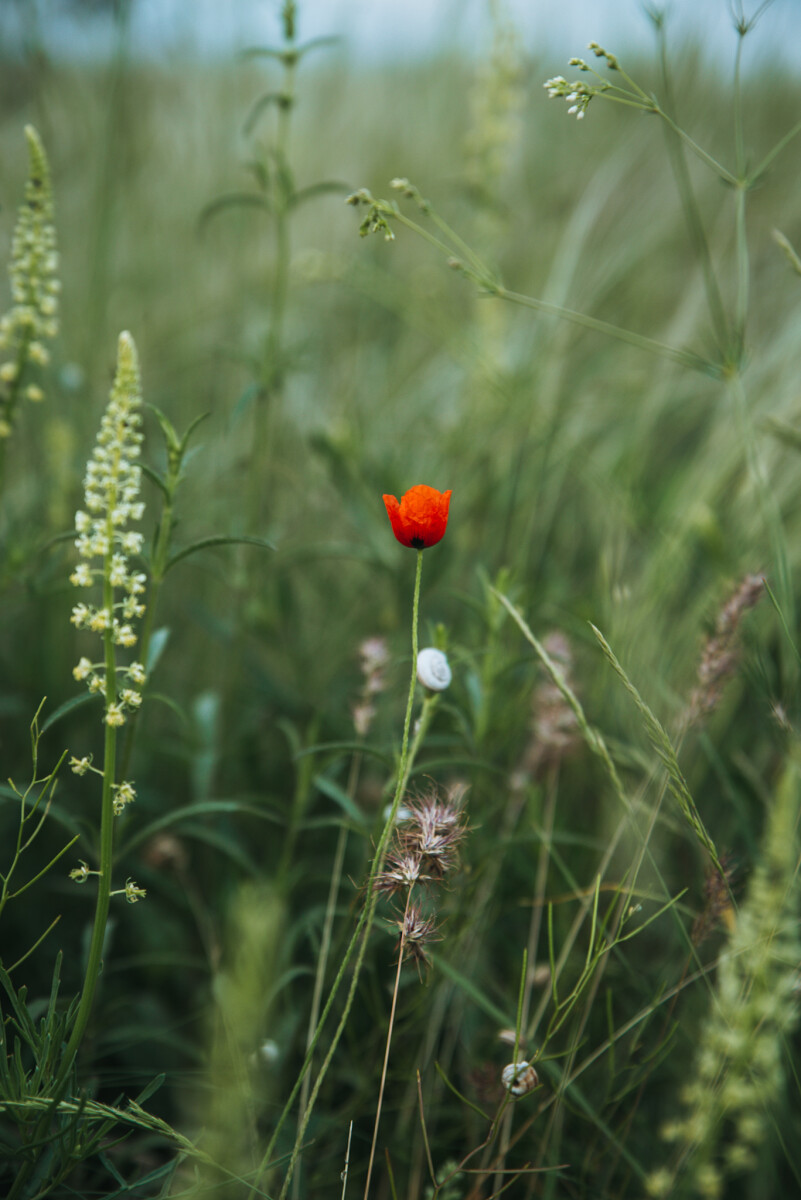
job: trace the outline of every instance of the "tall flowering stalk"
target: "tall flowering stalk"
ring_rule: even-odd
[[[105,740],[103,770],[95,769],[88,758],[71,760],[72,769],[79,775],[91,771],[102,776],[100,857],[99,870],[93,873],[84,863],[71,874],[77,882],[85,882],[91,873],[99,876],[95,918],[84,985],[76,1019],[61,1068],[65,1075],[81,1041],[92,1007],[111,895],[122,894],[133,903],[145,894],[130,880],[116,892],[111,891],[114,818],[136,797],[131,782],[116,782],[117,733],[129,713],[139,708],[145,675],[143,663],[134,660],[125,668],[117,664],[117,647],[132,648],[138,639],[131,622],[144,614],[145,575],[130,567],[129,556],[141,551],[144,535],[126,528],[130,522],[142,519],[144,504],[138,499],[142,472],[136,461],[141,451],[141,389],[136,347],[130,334],[124,331],[119,338],[116,376],[84,482],[86,510],[76,513],[76,547],[82,560],[70,577],[74,586],[85,588],[102,587],[102,600],[99,607],[82,601],[73,608],[71,620],[76,627],[102,635],[104,658],[96,663],[83,655],[73,672],[76,678],[104,697]]]
[[[5,443],[12,433],[20,397],[36,402],[44,399],[44,391],[35,378],[35,368],[48,364],[50,354],[44,343],[58,333],[58,297],[60,283],[56,276],[58,260],[53,212],[53,196],[49,168],[43,145],[35,129],[29,125],[25,128],[29,154],[29,174],[13,237],[10,267],[12,307],[0,320],[0,483],[1,487]]]

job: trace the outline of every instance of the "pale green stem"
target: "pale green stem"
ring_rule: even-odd
[[[497,297],[536,311],[559,317],[572,323],[605,335],[713,377],[718,377],[719,369],[717,365],[689,351],[677,349],[631,331],[561,306],[510,291],[500,285],[494,285],[488,289]]]
[[[741,31],[738,39],[734,77],[734,119],[736,160],[738,179],[735,201],[737,274],[737,290],[735,324],[735,347],[736,361],[741,361],[744,351],[749,295],[749,257],[746,224],[746,163],[743,126],[741,64],[744,35]]]
[[[331,943],[336,906],[341,880],[348,830],[344,822],[340,828],[334,859],[322,934],[315,975],[315,981],[307,1032],[306,1049],[308,1053],[317,1029],[326,970]],[[355,794],[361,760],[361,751],[352,757],[346,793],[352,801]],[[311,1082],[310,1070],[305,1072],[300,1096],[299,1113],[299,1123],[306,1108]],[[293,1182],[293,1196],[300,1197],[300,1161]]]
[[[114,814],[113,809],[113,787],[116,777],[116,754],[117,728],[106,722],[105,727],[104,758],[101,809],[100,857],[96,909],[83,989],[76,1018],[57,1078],[54,1090],[57,1091],[65,1079],[82,1040],[89,1019],[101,966],[101,959],[110,901],[113,851]],[[104,630],[106,691],[104,699],[107,712],[117,699],[115,646],[113,628]],[[114,553],[114,527],[110,518],[114,505],[112,498],[108,504],[107,533],[109,548],[105,557],[104,569],[103,604],[113,619],[114,609],[114,590],[110,581],[112,557]]]
[[[15,378],[9,386],[10,396],[3,414],[8,424],[13,427],[23,372],[26,364],[31,337],[30,330],[26,330],[20,341],[15,362]],[[9,437],[0,437],[0,498],[4,489],[6,477],[5,468],[6,445],[9,440]]]
[[[801,121],[798,121],[780,140],[776,145],[765,157],[748,177],[747,184],[749,188],[755,184],[767,170],[775,159],[784,149],[801,131]]]
[[[715,377],[719,376],[719,369],[717,365],[690,352],[674,348],[629,330],[549,302],[510,291],[496,280],[465,268],[465,273],[479,286],[495,297],[550,315],[559,317],[572,323],[677,362],[684,366]],[[423,238],[450,258],[452,248],[403,213],[395,206],[387,206],[386,210],[392,217]]]
[[[411,887],[407,894],[398,955],[398,959],[389,1020],[385,1050],[371,1147],[364,1193],[364,1200],[368,1200],[369,1191],[375,1156],[387,1071],[399,989],[401,970],[403,961],[406,935],[406,920],[411,899]]]
[[[100,856],[94,921],[81,996],[69,1039],[63,1053],[60,1066],[52,1086],[49,1106],[34,1133],[34,1143],[41,1138],[61,1098],[87,1027],[102,966],[102,954],[110,902],[113,861],[114,814],[113,809],[113,785],[115,781],[117,728],[105,722],[103,782],[101,800]],[[109,548],[104,560],[103,605],[113,617],[114,591],[110,581],[112,556],[114,552],[114,527],[110,517],[115,504],[113,495],[109,501],[106,528]],[[104,632],[106,684],[105,708],[116,702],[116,661],[113,628],[109,627]],[[27,1161],[21,1168],[6,1200],[15,1200],[22,1195],[34,1164]]]
[[[729,348],[728,322],[712,260],[706,233],[684,154],[680,144],[666,133],[666,142],[674,176],[690,238],[698,256],[703,278],[709,314],[720,353],[725,359]],[[663,31],[659,37],[660,60],[663,84],[668,102],[673,108],[671,79],[665,38]],[[660,108],[660,114],[677,137],[687,142],[687,137],[666,112]],[[729,176],[728,181],[736,184],[736,180]],[[719,172],[718,164],[710,164]]]
[[[271,412],[283,389],[283,333],[288,294],[290,255],[290,203],[292,198],[288,184],[288,161],[292,110],[294,105],[295,58],[284,58],[283,98],[278,108],[275,152],[277,167],[277,180],[273,190],[274,212],[274,267],[270,297],[269,325],[264,348],[261,388],[254,402],[254,439],[251,470],[251,522],[254,528],[258,526],[264,491],[263,476]]]
[[[350,959],[361,937],[361,943],[343,1013],[317,1078],[295,1140],[289,1166],[281,1192],[281,1200],[285,1199],[302,1145],[303,1139],[321,1087],[350,1013],[373,922],[378,897],[374,885],[377,876],[383,867],[387,846],[396,821],[397,813],[408,779],[411,757],[409,750],[409,735],[416,680],[418,641],[418,624],[420,585],[422,568],[422,551],[418,551],[413,603],[412,628],[412,667],[396,786],[393,803],[377,847],[366,886],[366,902],[347,948],[298,1078],[286,1103],[256,1173],[248,1199],[253,1200],[259,1182],[270,1161],[281,1129],[298,1093]],[[421,734],[419,730],[411,750],[416,748]]]

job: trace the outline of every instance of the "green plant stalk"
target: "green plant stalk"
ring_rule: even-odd
[[[269,325],[265,342],[261,386],[255,399],[254,416],[254,440],[251,473],[251,523],[253,530],[258,527],[264,488],[262,468],[268,442],[270,412],[283,391],[283,336],[288,294],[290,254],[290,210],[292,191],[287,164],[290,146],[291,116],[295,101],[294,91],[296,58],[287,54],[284,58],[284,77],[281,102],[278,108],[275,152],[278,174],[278,187],[274,191],[274,247],[275,261],[270,298]]]
[[[306,1051],[308,1052],[317,1029],[328,958],[331,945],[336,904],[340,886],[348,833],[347,825],[343,823],[340,829],[336,846],[319,953],[316,967],[314,988],[307,1032]],[[362,755],[357,752],[352,758],[347,790],[348,797],[353,799]],[[304,1074],[299,1107],[299,1123],[306,1108],[311,1084],[310,1071]],[[293,1183],[293,1196],[299,1197],[301,1173],[298,1168]]]
[[[734,121],[736,164],[738,181],[735,197],[736,252],[737,264],[737,291],[734,336],[736,361],[741,362],[744,353],[746,324],[749,296],[749,260],[746,223],[747,174],[744,139],[742,97],[741,64],[743,44],[746,30],[741,30],[737,45],[734,76]]]
[[[52,1116],[60,1102],[89,1021],[102,963],[102,952],[110,903],[113,857],[114,814],[113,809],[113,785],[115,781],[117,728],[106,723],[104,745],[104,762],[101,807],[100,856],[95,914],[83,986],[73,1026],[52,1086],[49,1104],[34,1132],[33,1144],[39,1143]],[[104,629],[106,681],[105,705],[116,703],[116,664],[113,628]],[[104,561],[103,604],[113,614],[114,592],[111,582],[111,563],[114,547],[114,529],[111,519],[111,512],[114,506],[110,503],[107,524],[108,549]],[[26,1161],[21,1167],[6,1200],[16,1200],[22,1196],[34,1164]]]
[[[144,622],[141,635],[140,659],[146,671],[157,603],[166,572],[173,521],[173,499],[178,480],[177,475],[171,485],[168,477],[168,490],[164,503],[151,562],[150,585]],[[121,757],[120,770],[120,779],[127,779],[137,729],[140,710],[136,710],[129,714],[126,735]]]
[[[82,994],[75,1020],[55,1085],[56,1093],[64,1082],[83,1038],[90,1014],[101,968],[101,958],[111,895],[114,820],[113,803],[113,787],[116,777],[116,759],[117,729],[107,722],[105,731],[103,777],[101,809],[100,861],[95,916]],[[116,702],[116,661],[113,629],[109,627],[104,631],[106,686],[105,700],[107,708]],[[113,614],[114,592],[110,579],[112,558],[114,547],[114,529],[111,518],[112,505],[110,503],[107,524],[109,549],[105,557],[103,595],[104,607]]]
[[[361,937],[361,942],[343,1012],[322,1065],[298,1129],[289,1164],[280,1195],[280,1200],[285,1200],[302,1146],[303,1139],[321,1087],[350,1013],[359,979],[374,918],[378,897],[373,884],[383,866],[386,850],[396,819],[401,799],[407,784],[412,757],[409,751],[409,736],[417,670],[419,601],[423,550],[418,550],[413,602],[412,627],[412,667],[396,786],[392,805],[376,850],[366,885],[367,898],[355,930],[347,948],[298,1078],[287,1101],[257,1171],[247,1200],[252,1200],[260,1180],[271,1159],[280,1130],[297,1095],[351,956]],[[412,752],[420,744],[424,724],[423,720],[413,743]],[[428,708],[429,720],[434,708],[433,702]]]
[[[680,140],[688,140],[681,129],[663,109],[658,111],[671,132],[666,132],[666,145],[687,228],[699,259],[703,278],[708,309],[719,351],[725,359],[727,355],[729,340],[728,323],[719,286],[713,265],[707,237]],[[659,40],[660,61],[663,83],[668,101],[672,108],[672,89],[664,31],[660,29]],[[709,164],[716,173],[730,183],[736,185],[738,181],[712,160]]]
[[[21,340],[18,348],[15,366],[16,370],[15,377],[10,386],[10,398],[6,409],[8,422],[12,427],[17,406],[22,377],[27,359],[31,336],[30,331],[27,330]],[[0,442],[0,497],[2,497],[6,479],[6,447],[9,437],[1,437]]]
[[[248,1196],[249,1200],[256,1194],[257,1184],[271,1159],[279,1133],[287,1118],[310,1067],[315,1050],[351,958],[368,917],[368,910],[366,905],[362,910],[356,927],[345,951],[335,979],[297,1079],[284,1106],[257,1173],[256,1179]],[[437,706],[439,696],[431,695],[424,702],[418,728],[408,754],[401,795],[407,786],[411,768]]]
[[[398,953],[398,958],[389,1019],[384,1057],[381,1076],[377,1106],[366,1181],[364,1191],[364,1200],[368,1200],[376,1149],[384,1093],[399,990],[401,971],[404,958],[404,952],[406,940],[406,920],[411,900],[412,888],[410,887],[407,894],[404,916],[401,928],[401,937]]]
[[[623,328],[564,307],[508,290],[496,279],[482,275],[467,268],[463,268],[467,277],[492,296],[546,314],[559,317],[572,323],[610,337],[716,378],[720,376],[720,366],[689,351],[681,350]],[[451,258],[451,248],[420,225],[402,213],[398,207],[388,205],[385,210],[394,218]]]

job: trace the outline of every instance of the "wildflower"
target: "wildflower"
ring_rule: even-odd
[[[105,716],[105,723],[111,727],[120,727],[125,724],[125,713],[122,704],[118,703],[113,703],[108,705]]]
[[[373,720],[377,711],[375,706],[369,703],[363,701],[353,705],[351,712],[353,721],[354,729],[358,737],[363,738],[367,736]]]
[[[758,603],[764,593],[765,581],[761,575],[748,574],[741,582],[718,613],[714,633],[706,642],[698,669],[698,684],[691,695],[688,710],[688,719],[692,721],[709,714],[718,706],[727,679],[734,673],[739,656],[738,635],[743,616]]]
[[[395,538],[404,546],[421,550],[437,544],[445,534],[448,519],[451,490],[442,493],[426,485],[416,485],[404,494],[400,502],[392,495],[384,495],[383,498]]]
[[[91,766],[91,756],[84,757],[79,759],[72,755],[69,762],[69,766],[73,773],[83,777]]]
[[[425,948],[430,941],[437,940],[436,926],[432,917],[425,917],[419,905],[409,905],[401,920],[396,923],[401,932],[401,946],[404,953],[418,963],[429,963]]]
[[[457,864],[457,848],[468,830],[459,807],[451,801],[440,801],[435,792],[409,806],[409,817],[401,835],[401,843],[405,852],[419,855],[425,868],[431,878],[440,879]]]
[[[120,815],[124,810],[127,805],[134,802],[136,798],[136,792],[132,784],[128,781],[124,781],[118,785],[114,785],[114,789],[113,810],[115,815]]]
[[[41,339],[55,337],[58,331],[57,313],[59,284],[54,277],[58,262],[55,246],[55,230],[53,222],[53,199],[48,162],[39,135],[31,125],[25,127],[29,156],[29,173],[24,202],[20,208],[12,242],[10,273],[13,307],[0,321],[0,351],[9,356],[0,366],[0,438],[11,435],[19,394],[36,403],[44,399],[44,393],[39,384],[25,380],[31,364],[45,366],[49,360],[49,353]]]
[[[139,662],[132,662],[125,671],[127,678],[133,683],[140,686],[146,682],[146,674],[143,664]]]
[[[361,668],[364,680],[360,694],[351,711],[357,737],[366,737],[377,711],[372,699],[385,689],[384,669],[389,659],[389,653],[385,641],[378,636],[364,640],[360,646]]]
[[[124,891],[126,900],[132,904],[146,897],[146,889],[139,887],[132,879],[127,879]]]
[[[417,658],[417,677],[420,683],[429,690],[437,692],[445,690],[451,682],[452,674],[446,655],[441,651],[431,646],[420,651]]]
[[[368,690],[372,692],[383,690],[383,669],[389,661],[389,652],[385,640],[380,637],[371,637],[364,640],[359,647],[362,670],[368,682]]]
[[[80,859],[80,866],[70,871],[69,876],[72,880],[78,883],[85,883],[88,879],[89,875],[95,873],[90,870],[87,863]]]
[[[85,680],[93,670],[93,664],[83,655],[73,670],[73,676],[78,682]]]
[[[407,891],[420,882],[427,881],[430,877],[422,872],[422,860],[419,854],[411,853],[404,853],[389,857],[384,869],[376,878],[374,885],[376,891],[382,894],[391,895],[397,892]]]

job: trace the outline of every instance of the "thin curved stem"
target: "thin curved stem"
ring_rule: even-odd
[[[366,885],[366,902],[344,955],[298,1077],[282,1112],[254,1177],[247,1200],[253,1200],[260,1180],[271,1161],[279,1134],[300,1090],[336,995],[356,946],[361,941],[344,1009],[299,1125],[288,1168],[281,1191],[281,1200],[285,1200],[302,1146],[304,1136],[325,1076],[349,1016],[359,979],[374,918],[378,895],[373,884],[382,868],[390,836],[395,824],[401,799],[407,785],[410,766],[422,735],[422,722],[409,752],[409,736],[416,681],[419,601],[423,551],[418,551],[413,603],[412,628],[412,670],[405,716],[401,752],[393,802],[378,843]],[[424,706],[424,714],[433,712],[433,706]]]

